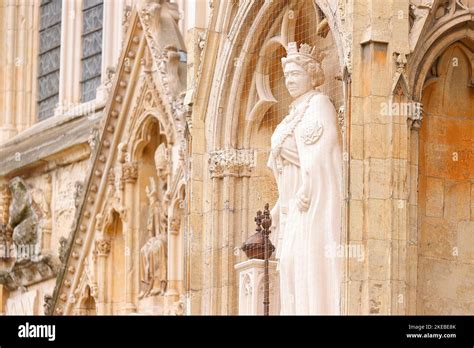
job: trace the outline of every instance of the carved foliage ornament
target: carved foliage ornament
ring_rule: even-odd
[[[255,167],[255,154],[253,149],[225,149],[223,150],[218,150],[214,151],[209,154],[209,169],[212,177],[220,177],[230,175],[238,176],[241,175],[245,175],[245,171],[250,171],[252,167]]]
[[[97,251],[100,256],[104,256],[108,255],[111,249],[111,244],[109,240],[105,239],[99,239],[97,240],[96,241],[96,247]]]
[[[127,183],[133,183],[137,180],[138,176],[138,167],[137,163],[131,163],[127,162],[122,166],[123,171],[122,176],[123,174],[123,180]]]

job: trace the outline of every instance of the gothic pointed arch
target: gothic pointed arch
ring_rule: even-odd
[[[235,313],[238,289],[234,282],[235,274],[233,267],[243,257],[235,251],[246,239],[252,228],[252,212],[262,209],[265,202],[273,204],[276,200],[276,187],[266,165],[272,132],[285,115],[291,100],[284,84],[281,62],[289,42],[307,43],[320,49],[326,56],[323,66],[326,73],[326,83],[321,90],[329,95],[340,112],[340,123],[342,132],[347,100],[347,89],[351,69],[350,62],[349,37],[339,31],[344,25],[345,2],[330,2],[313,0],[290,1],[258,1],[224,2],[214,9],[215,25],[225,32],[225,38],[215,38],[206,45],[213,45],[214,49],[205,50],[200,73],[208,72],[212,78],[198,80],[201,84],[196,100],[195,113],[205,115],[202,126],[206,141],[202,146],[204,167],[203,180],[206,185],[197,184],[196,189],[203,192],[202,212],[206,212],[201,248],[203,256],[195,255],[195,260],[203,264],[204,269],[201,281],[203,289],[197,297],[202,296],[199,301],[210,305],[203,309],[203,313],[216,314]],[[217,293],[219,299],[228,299],[227,303],[222,300],[214,301],[212,295]],[[219,280],[215,275],[218,269],[223,279]],[[216,255],[207,250],[219,250]]]
[[[464,247],[457,243],[465,237],[467,226],[463,224],[463,214],[454,212],[453,204],[465,206],[470,203],[461,203],[462,199],[470,199],[463,192],[469,188],[468,175],[469,160],[466,140],[470,137],[472,118],[474,35],[473,21],[474,3],[469,0],[434,0],[428,8],[422,11],[426,17],[418,22],[424,24],[409,34],[417,36],[417,41],[412,42],[413,52],[407,60],[406,71],[408,86],[407,101],[418,106],[408,118],[411,125],[408,148],[410,161],[409,181],[409,228],[407,257],[411,265],[407,272],[408,314],[435,314],[444,309],[432,303],[443,303],[451,297],[457,304],[452,313],[463,313],[462,308],[468,302],[460,289],[453,295],[449,290],[444,293],[437,290],[446,288],[448,282],[462,288],[463,281],[457,279],[456,272],[448,271],[454,262],[464,262],[463,253],[456,255],[455,249]],[[465,274],[471,274],[467,269]],[[461,159],[456,158],[460,153]]]

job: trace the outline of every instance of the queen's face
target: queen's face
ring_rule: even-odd
[[[293,98],[297,98],[312,89],[311,79],[308,73],[304,68],[297,64],[292,62],[290,62],[285,65],[284,69],[285,83],[288,90],[290,94]]]

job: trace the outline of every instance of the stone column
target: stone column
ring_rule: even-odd
[[[98,255],[97,265],[98,267],[98,284],[99,282],[98,290],[97,313],[99,315],[106,315],[111,313],[107,313],[107,258],[110,253],[111,247],[110,240],[101,238],[96,241],[96,248]]]
[[[167,281],[166,300],[165,304],[166,308],[166,312],[170,311],[173,307],[174,303],[179,300],[180,290],[179,268],[181,255],[179,251],[179,241],[181,220],[179,214],[171,215],[171,221],[169,221],[168,236],[168,260]]]
[[[139,233],[136,224],[135,216],[140,213],[136,208],[136,204],[137,198],[135,194],[137,190],[136,185],[138,177],[138,164],[134,162],[135,163],[125,162],[123,166],[122,180],[124,181],[124,195],[126,214],[124,230],[125,252],[125,304],[122,310],[123,314],[127,314],[136,312],[135,298],[136,296],[136,279],[137,269],[134,265],[133,254],[134,247],[133,240],[133,236]]]
[[[0,6],[0,16],[4,19],[0,28],[0,113],[0,143],[7,140],[23,130],[30,127],[35,121],[36,89],[35,85],[36,77],[36,65],[38,45],[38,22],[40,2],[32,0],[9,0],[4,2]]]
[[[82,26],[82,8],[83,0],[71,1],[67,0],[63,0],[62,5],[61,41],[60,64],[59,91],[59,104],[55,111],[55,115],[62,114],[72,107],[76,106],[80,101],[80,83],[81,61],[80,57],[82,56],[81,50],[82,44],[81,40]]]
[[[101,83],[105,82],[107,69],[110,66],[115,66],[119,58],[122,40],[122,23],[124,4],[124,0],[104,0],[104,7],[103,29],[102,42],[102,64],[101,68],[102,74]]]
[[[421,103],[415,104],[411,100],[411,105],[417,106],[411,110],[414,112],[408,116],[408,139],[407,152],[409,163],[408,171],[409,175],[408,185],[409,187],[409,193],[407,205],[408,213],[408,221],[406,241],[406,263],[407,267],[406,272],[406,315],[416,315],[417,286],[418,266],[418,199],[419,181],[419,132],[423,118],[422,111],[423,107]]]
[[[256,259],[251,259],[234,265],[237,272],[239,281],[238,295],[239,301],[238,307],[239,308],[238,315],[264,315],[264,309],[263,301],[264,297],[264,260]],[[270,289],[270,315],[279,315],[280,311],[279,286],[279,280],[277,268],[277,261],[269,261]]]
[[[353,69],[351,98],[350,102],[352,113],[348,124],[350,141],[349,156],[350,166],[349,177],[349,244],[356,246],[363,252],[363,262],[355,255],[349,255],[347,314],[404,314],[406,297],[406,240],[407,218],[407,123],[402,117],[390,113],[393,97],[393,79],[398,69],[395,53],[405,54],[409,52],[408,36],[409,18],[409,0],[389,0],[382,2],[375,0],[353,2],[352,26],[353,38],[352,47]]]
[[[210,306],[203,311],[207,314],[232,315],[236,310],[237,298],[234,285],[235,274],[233,269],[235,262],[234,248],[236,239],[242,240],[236,236],[237,232],[236,225],[240,219],[240,213],[237,209],[238,187],[241,188],[242,177],[248,177],[255,166],[255,149],[243,149],[227,148],[227,149],[212,151],[209,155],[209,168],[211,180],[210,185],[212,192],[210,192],[212,202],[208,218],[213,222],[207,232],[205,248],[207,249],[204,258],[207,268],[204,272],[203,282],[206,289],[204,301]]]

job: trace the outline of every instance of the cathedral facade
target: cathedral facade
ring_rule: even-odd
[[[340,259],[342,279],[340,293],[341,314],[425,315],[438,314],[474,314],[474,29],[474,0],[461,0],[0,0],[0,83],[0,313],[45,315],[216,315],[263,314],[262,262],[247,258],[241,247],[255,233],[255,212],[276,203],[279,193],[268,163],[272,135],[293,101],[285,86],[282,59],[293,44],[318,48],[325,79],[319,90],[329,97],[337,113],[342,162],[342,191],[339,244],[326,250]],[[276,256],[270,262],[270,313],[278,315],[280,295]]]

